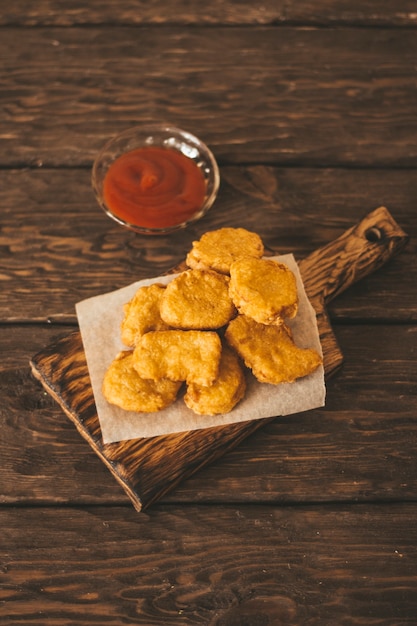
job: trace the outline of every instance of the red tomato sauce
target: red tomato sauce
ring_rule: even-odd
[[[176,150],[153,146],[148,146],[127,152],[115,160],[108,169],[103,184],[103,196],[107,207],[115,216],[130,224],[145,228],[162,228],[174,226],[188,220],[201,208],[206,192],[206,183],[202,172],[192,160]]]

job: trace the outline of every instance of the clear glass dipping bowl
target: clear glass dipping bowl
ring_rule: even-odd
[[[107,215],[121,225],[138,233],[152,235],[165,234],[183,228],[204,216],[213,204],[217,196],[220,180],[220,176],[218,166],[214,156],[210,150],[200,139],[188,132],[170,125],[158,124],[159,125],[140,126],[134,127],[123,132],[111,139],[98,154],[94,162],[92,172],[92,185],[97,201]],[[103,186],[105,177],[109,168],[114,161],[123,154],[139,148],[151,146],[165,148],[178,151],[193,161],[198,167],[202,173],[206,184],[206,192],[202,203],[191,216],[185,221],[161,228],[145,227],[126,221],[113,213],[106,204],[103,193]]]

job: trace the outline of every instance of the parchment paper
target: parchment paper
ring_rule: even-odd
[[[295,382],[272,385],[259,382],[248,372],[246,397],[229,413],[215,416],[200,416],[188,409],[181,398],[168,408],[156,413],[140,413],[128,412],[109,404],[102,395],[101,386],[107,368],[119,352],[128,348],[122,344],[120,337],[120,327],[123,316],[123,305],[131,299],[139,287],[156,282],[167,284],[176,275],[169,275],[137,282],[118,290],[79,302],[75,305],[104,444],[129,439],[157,436],[251,420],[296,413],[323,406],[325,401],[324,371],[322,366],[312,374]],[[299,308],[296,317],[289,321],[295,342],[299,347],[315,349],[322,354],[315,313],[306,295],[296,261],[292,255],[273,257],[278,261],[286,264],[294,273],[297,280],[299,299]]]

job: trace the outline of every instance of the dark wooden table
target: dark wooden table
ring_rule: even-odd
[[[325,0],[251,3],[228,0],[202,4],[177,0],[135,1],[15,0],[0,7],[0,390],[0,624],[198,625],[222,626],[381,625],[417,625],[417,273],[415,236],[417,232],[417,11],[413,1],[336,3]],[[298,260],[337,237],[381,204],[411,237],[405,249],[379,269],[333,300],[328,312],[345,361],[341,370],[327,382],[326,407],[269,422],[222,458],[198,471],[143,512],[137,513],[121,487],[61,409],[31,373],[29,360],[46,346],[77,329],[75,302],[169,270],[183,259],[192,242],[205,231],[224,226],[242,226],[258,232],[272,252],[292,252]],[[135,124],[167,121],[197,134],[213,149],[220,166],[222,185],[216,205],[203,220],[181,233],[157,238],[140,237],[117,226],[99,210],[90,187],[90,171],[95,154],[110,136]]]

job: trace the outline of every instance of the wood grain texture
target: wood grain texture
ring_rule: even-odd
[[[415,351],[417,332],[415,325],[354,325],[335,326],[337,339],[345,358],[343,366],[337,376],[327,381],[327,399],[325,408],[297,415],[278,418],[260,429],[214,463],[201,469],[160,500],[177,503],[265,502],[285,504],[294,503],[415,500],[415,477],[417,473],[417,397],[415,393],[417,366]],[[0,469],[1,502],[23,506],[42,503],[84,505],[88,503],[106,505],[126,503],[128,498],[109,472],[48,393],[30,375],[29,358],[61,336],[67,337],[71,328],[17,326],[0,327],[0,352],[3,356],[0,369],[0,407],[2,461]]]
[[[137,511],[142,510],[168,492],[182,480],[191,475],[199,468],[223,455],[226,451],[236,445],[260,426],[260,422],[248,422],[221,427],[145,439],[138,439],[103,445],[99,422],[91,389],[87,366],[79,332],[75,333],[35,355],[31,361],[33,374],[58,403],[99,457],[109,469],[128,495]]]
[[[138,439],[109,444],[102,443],[100,426],[91,389],[86,362],[79,333],[74,334],[50,346],[33,357],[31,364],[33,373],[51,394],[120,483],[138,511],[148,506],[198,469],[218,458],[260,427],[264,422],[255,421],[146,439]],[[383,264],[402,249],[408,240],[407,236],[384,207],[379,207],[333,242],[312,254],[299,264],[306,291],[316,312],[324,359],[325,372],[328,377],[341,366],[343,358],[330,325],[325,306],[332,298],[358,280]]]
[[[415,0],[380,1],[316,0],[263,1],[217,0],[205,4],[184,0],[18,0],[0,3],[0,55],[2,60],[0,113],[0,622],[6,626],[108,625],[307,626],[415,626],[417,611],[416,525],[417,425],[416,295],[417,273],[416,9]],[[210,228],[241,225],[261,233],[272,252],[294,252],[298,260],[338,237],[376,206],[385,205],[412,239],[402,253],[328,303],[328,311],[345,364],[327,384],[327,402],[323,409],[271,421],[218,460],[195,473],[139,516],[121,487],[54,400],[30,374],[29,357],[76,329],[74,302],[171,269],[182,260],[192,240]],[[92,159],[110,135],[137,122],[163,118],[188,128],[211,144],[221,165],[222,183],[218,204],[202,221],[177,236],[150,242],[115,227],[98,211],[88,182]]]
[[[301,23],[318,25],[337,24],[414,26],[416,22],[415,5],[412,0],[398,0],[394,3],[382,3],[377,0],[366,0],[359,5],[345,0],[335,3],[330,0],[305,0],[281,2],[274,0],[267,0],[260,4],[248,4],[246,0],[213,0],[204,6],[204,10],[197,10],[186,0],[154,0],[150,3],[146,0],[124,0],[114,4],[113,0],[91,0],[87,3],[70,0],[60,0],[59,4],[54,0],[38,0],[35,4],[30,0],[15,0],[12,5],[0,7],[0,25],[27,25],[31,26],[54,25],[65,26],[101,24],[131,25],[180,23],[186,25],[194,24],[229,25],[246,24],[256,25],[267,24],[288,24]]]
[[[97,152],[112,135],[134,124],[167,121],[197,134],[210,146],[221,163],[341,166],[415,167],[417,162],[417,119],[414,114],[417,89],[415,74],[417,40],[413,29],[355,28],[274,28],[177,26],[142,28],[109,26],[98,28],[6,28],[0,39],[0,57],[5,59],[0,104],[3,112],[0,166],[90,166]]]
[[[417,378],[417,361],[415,357],[416,328],[389,326],[337,326],[337,338],[345,358],[341,371],[327,383],[326,407],[305,414],[278,418],[262,428],[236,448],[177,487],[164,501],[174,502],[187,501],[191,490],[213,504],[219,501],[219,495],[228,486],[227,502],[265,502],[286,504],[294,502],[344,502],[414,500],[415,480],[417,469],[417,438],[415,382]]]
[[[408,322],[417,321],[415,286],[417,279],[417,212],[414,207],[417,194],[417,176],[414,170],[354,170],[223,166],[221,170],[222,182],[217,202],[204,219],[184,231],[166,237],[144,238],[114,225],[97,206],[90,186],[90,170],[0,170],[0,204],[2,208],[0,238],[0,320],[5,323],[64,322],[76,324],[75,302],[122,287],[140,279],[163,274],[182,261],[192,244],[203,232],[224,226],[244,227],[259,232],[269,250],[275,254],[291,252],[298,259],[303,259],[316,249],[337,238],[379,203],[387,204],[396,220],[412,238],[401,254],[386,265],[383,272],[376,272],[350,288],[348,296],[342,294],[328,305],[332,319],[346,322],[367,320]]]
[[[3,508],[0,512],[0,537],[2,624],[40,625],[101,623],[116,626],[122,624],[239,626],[246,624],[301,626],[306,624],[363,626],[373,624],[384,626],[413,625],[417,611],[416,582],[417,504],[411,503],[347,507],[306,506],[281,508],[263,506],[157,507],[144,516],[137,516],[132,509],[113,507],[52,509],[39,507],[35,509]]]

